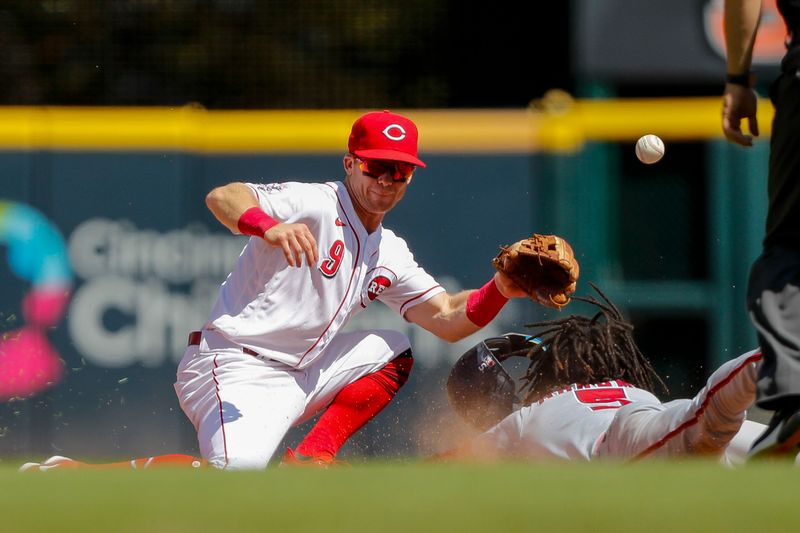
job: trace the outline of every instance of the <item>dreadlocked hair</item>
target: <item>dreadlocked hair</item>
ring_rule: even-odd
[[[531,362],[522,381],[521,393],[526,393],[523,403],[528,406],[552,391],[562,389],[573,384],[591,384],[614,380],[623,380],[639,388],[654,392],[655,384],[668,393],[667,386],[637,346],[632,335],[633,325],[625,321],[619,310],[595,285],[589,283],[602,299],[603,303],[591,296],[573,298],[596,306],[600,310],[590,318],[576,315],[550,321],[528,324],[528,328],[545,328],[535,335],[542,341],[526,353]]]

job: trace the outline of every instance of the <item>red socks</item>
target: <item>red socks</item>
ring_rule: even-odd
[[[413,358],[409,350],[395,358],[379,371],[361,378],[343,388],[307,435],[296,449],[297,454],[331,461],[340,448],[350,437],[383,409],[392,399],[408,379],[413,363]]]

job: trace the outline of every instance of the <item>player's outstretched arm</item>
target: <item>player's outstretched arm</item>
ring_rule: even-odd
[[[492,320],[510,298],[528,296],[520,289],[504,274],[496,272],[493,278],[482,288],[462,291],[456,294],[441,293],[410,309],[405,314],[406,319],[422,327],[440,338],[449,342],[456,342],[478,331]]]
[[[217,219],[221,223],[233,233],[260,237],[269,245],[281,248],[289,265],[300,267],[302,263],[302,256],[306,255],[308,266],[316,265],[318,260],[317,242],[306,225],[301,223],[287,224],[276,220],[262,210],[253,191],[244,183],[231,183],[214,189],[206,196],[206,205]]]

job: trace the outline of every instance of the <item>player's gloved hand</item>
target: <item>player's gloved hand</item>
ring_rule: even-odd
[[[497,271],[494,276],[495,284],[502,295],[507,298],[513,298],[526,297],[529,295],[521,288],[508,276],[502,272]]]
[[[574,293],[579,275],[579,265],[569,244],[563,238],[553,235],[534,234],[508,246],[501,247],[501,251],[492,262],[497,271],[508,277],[518,289],[540,304],[549,307],[558,309],[570,302],[570,295]],[[498,284],[498,289],[502,289]]]

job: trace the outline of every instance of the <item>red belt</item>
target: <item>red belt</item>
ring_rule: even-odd
[[[202,337],[202,331],[193,331],[189,333],[188,341],[188,345],[191,346],[199,345]],[[243,353],[254,356],[258,356],[258,353],[246,347],[241,347]]]

